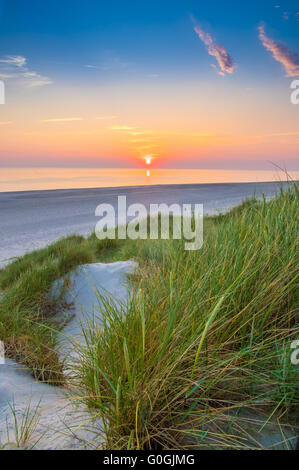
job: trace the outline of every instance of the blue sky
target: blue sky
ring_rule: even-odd
[[[151,1],[126,1],[66,0],[62,1],[18,0],[0,1],[0,28],[1,32],[0,55],[22,55],[29,58],[33,67],[41,67],[46,73],[63,77],[75,72],[80,75],[85,72],[79,66],[92,65],[107,67],[106,79],[120,70],[124,76],[146,72],[170,75],[174,71],[180,76],[186,76],[198,73],[199,66],[202,73],[211,74],[210,67],[205,68],[211,61],[204,48],[197,41],[191,26],[190,15],[194,15],[203,28],[216,37],[218,42],[224,44],[238,64],[238,73],[251,75],[260,74],[258,78],[269,76],[273,71],[273,80],[279,64],[274,63],[259,43],[257,36],[257,27],[262,22],[266,23],[268,32],[287,43],[291,49],[298,50],[298,39],[299,17],[295,15],[299,10],[295,0],[251,2],[229,1],[216,0],[212,1],[177,0]],[[265,61],[269,68],[264,69]]]
[[[20,151],[13,149],[13,137],[18,131],[20,139],[38,127],[37,123],[57,119],[90,119],[89,124],[79,129],[76,123],[73,131],[87,132],[96,131],[92,120],[99,112],[101,116],[116,117],[115,127],[148,127],[145,131],[186,132],[186,126],[193,132],[216,134],[225,143],[224,135],[242,134],[255,135],[257,127],[264,128],[264,135],[296,133],[298,129],[298,107],[290,107],[290,81],[299,74],[299,3],[294,0],[264,0],[260,2],[180,0],[149,1],[43,0],[0,0],[0,78],[6,81],[8,106],[0,109],[0,123],[4,124],[6,135],[11,131],[11,140],[4,149],[0,149],[0,158],[9,155],[18,160]],[[121,131],[118,149],[109,148],[108,137],[97,141],[92,150],[92,161],[101,164],[101,159],[108,160],[122,152],[129,158],[130,149],[123,144]],[[280,146],[279,155],[289,158],[293,167],[297,156],[294,139]],[[185,151],[191,159],[203,158],[203,148],[209,149],[207,142],[196,144],[191,138],[193,147]],[[24,163],[48,152],[32,148],[32,157],[24,139]],[[256,159],[269,157],[270,149],[255,146],[253,154]],[[55,149],[55,165],[61,153],[63,162],[69,135],[65,132],[63,152]],[[223,108],[222,130],[220,119],[213,125],[212,118],[219,105]],[[162,157],[174,151],[162,141],[160,152]],[[248,145],[241,157],[248,161],[251,157]],[[219,160],[220,150],[215,152],[215,166]],[[243,99],[244,109],[239,108]],[[192,110],[193,102],[198,111]],[[71,142],[68,155],[72,153]],[[169,119],[165,110],[169,108]],[[55,135],[61,135],[61,128]]]

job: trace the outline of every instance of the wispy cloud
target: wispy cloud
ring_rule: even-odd
[[[287,10],[282,10],[280,5],[275,5],[274,8],[279,9],[280,15],[282,16],[283,20],[288,21],[288,20],[293,21],[291,20],[299,21],[298,17],[299,13],[297,10],[296,6],[292,5],[292,7],[290,4],[290,8],[287,12]]]
[[[63,122],[78,121],[82,121],[83,119],[79,117],[70,117],[66,118],[53,118],[49,119],[41,120],[41,122],[46,123],[52,123]]]
[[[26,85],[29,87],[34,87],[47,85],[52,84],[52,80],[51,80],[47,77],[41,75],[35,72],[24,72],[24,74],[23,75],[26,81]]]
[[[198,36],[208,48],[208,52],[210,55],[215,57],[221,70],[217,70],[219,74],[223,76],[227,73],[232,74],[236,67],[235,62],[231,56],[225,48],[225,47],[215,42],[211,35],[203,30],[199,25],[195,25],[194,30]]]
[[[12,121],[0,121],[0,126],[8,125],[12,124]]]
[[[53,84],[51,79],[36,72],[28,68],[27,63],[27,59],[22,56],[7,56],[4,58],[0,59],[0,78],[8,80],[14,80],[22,84],[27,87],[38,87],[46,85]]]
[[[15,76],[14,74],[0,73],[0,79],[9,79],[14,77]]]
[[[129,63],[125,61],[123,61],[120,57],[116,56],[110,56],[110,54],[108,54],[108,58],[107,56],[100,64],[88,64],[84,65],[85,68],[97,70],[104,72],[124,69],[128,67]]]
[[[142,150],[148,150],[154,148],[158,147],[157,146],[157,144],[147,144],[149,145],[144,145],[137,147],[137,149]]]
[[[24,67],[27,61],[27,60],[25,57],[21,56],[6,56],[6,58],[4,59],[0,59],[0,63],[10,65],[8,66]]]
[[[133,143],[145,143],[143,142],[147,143],[148,141],[148,139],[144,138],[134,138],[136,139],[131,139],[130,142]]]
[[[259,37],[263,45],[267,50],[271,52],[275,60],[282,64],[288,77],[295,76],[299,76],[299,56],[297,53],[293,52],[285,45],[279,42],[274,41],[274,40],[266,35],[264,25],[259,26]]]
[[[106,128],[106,129],[114,131],[131,131],[137,128],[129,126],[123,125],[116,125],[114,126],[110,126]]]

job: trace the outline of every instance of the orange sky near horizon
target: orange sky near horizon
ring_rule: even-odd
[[[151,167],[179,167],[186,161],[187,168],[200,168],[202,164],[225,168],[227,160],[235,162],[236,167],[253,164],[266,168],[268,161],[286,162],[287,167],[295,166],[298,159],[299,138],[298,111],[289,101],[289,91],[264,87],[248,90],[241,86],[223,83],[220,90],[211,84],[189,83],[161,83],[146,87],[139,82],[125,84],[121,87],[105,86],[89,89],[80,93],[76,87],[58,86],[27,93],[19,92],[4,106],[0,107],[0,166],[47,166],[144,167],[147,154],[151,156]]]

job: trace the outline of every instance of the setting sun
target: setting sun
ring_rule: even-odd
[[[148,165],[150,165],[152,161],[152,157],[149,155],[148,154],[145,158],[145,163]]]

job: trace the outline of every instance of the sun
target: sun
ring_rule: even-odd
[[[150,165],[152,161],[152,156],[150,155],[146,155],[145,158],[145,163],[148,165]]]

